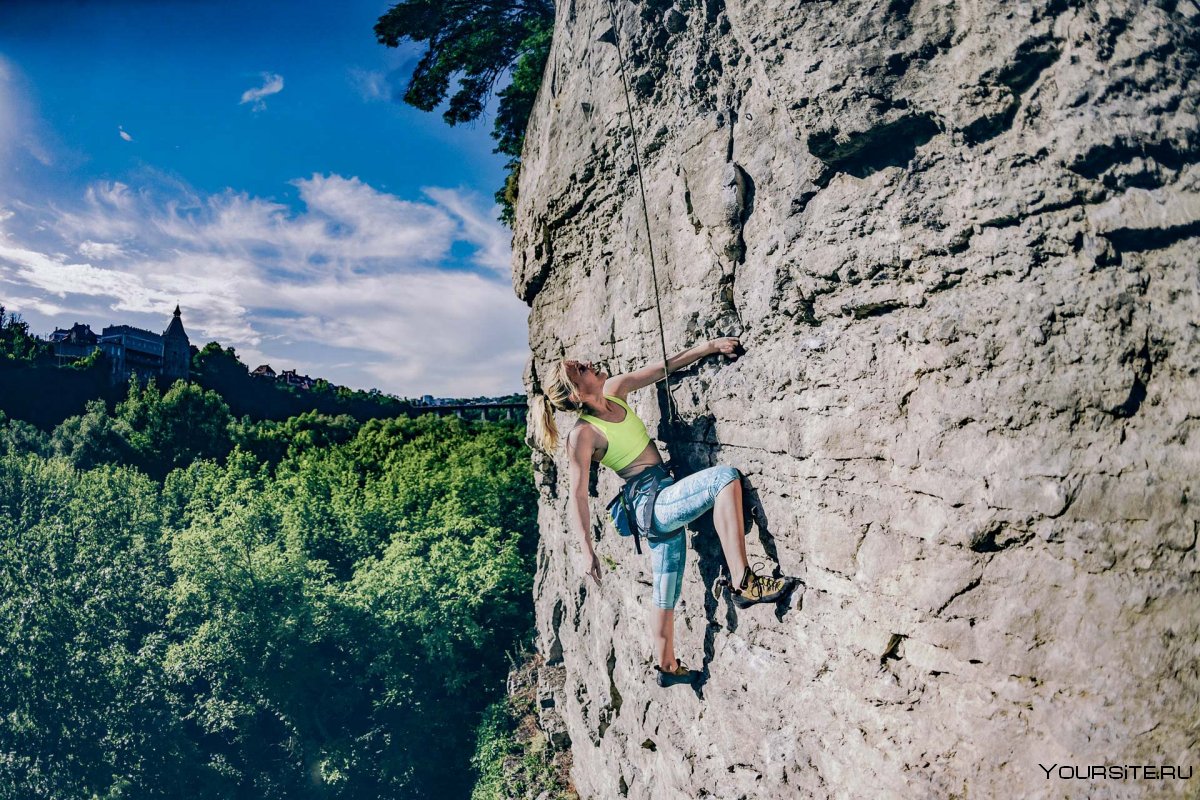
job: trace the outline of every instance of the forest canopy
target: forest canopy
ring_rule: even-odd
[[[131,391],[110,415],[99,400],[49,433],[0,415],[0,711],[0,796],[27,798],[144,798],[177,796],[181,785],[198,798],[380,798],[470,795],[473,778],[470,762],[483,709],[502,695],[511,650],[531,634],[535,495],[521,426],[433,417],[358,420],[310,413],[279,422],[236,421],[216,393],[180,381],[162,394],[153,386]]]

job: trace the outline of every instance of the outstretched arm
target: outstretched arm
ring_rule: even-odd
[[[604,390],[605,394],[614,395],[624,399],[629,392],[645,387],[663,379],[667,374],[686,367],[704,357],[721,353],[735,360],[740,342],[736,337],[723,337],[699,344],[668,358],[665,369],[662,361],[656,361],[635,371],[610,377],[605,383]]]
[[[599,561],[595,553],[589,530],[588,483],[591,455],[595,446],[594,432],[590,426],[578,426],[569,432],[566,439],[568,462],[569,495],[567,507],[568,525],[572,532],[581,543],[582,553],[580,571],[590,576],[598,585],[601,577]]]

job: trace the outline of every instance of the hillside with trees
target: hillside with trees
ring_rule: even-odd
[[[100,349],[67,365],[59,364],[51,344],[35,335],[20,315],[0,308],[0,412],[49,432],[70,416],[85,415],[97,399],[110,409],[126,394],[129,385],[111,382],[109,365]],[[192,348],[190,378],[202,388],[215,391],[235,416],[258,420],[280,421],[309,412],[336,416],[345,414],[359,421],[409,414],[413,407],[412,401],[373,389],[365,391],[335,385],[324,379],[317,379],[311,389],[299,389],[278,381],[251,376],[249,367],[241,361],[234,349],[211,341],[201,349]],[[171,388],[163,381],[161,391]]]
[[[521,426],[431,417],[367,420],[311,412],[277,421],[238,420],[218,393],[179,381],[167,390],[133,386],[111,413],[99,399],[49,432],[0,416],[0,684],[0,796],[7,798],[176,797],[181,786],[199,798],[373,798],[469,796],[475,778],[471,758],[484,708],[502,697],[510,657],[531,634],[535,494]]]

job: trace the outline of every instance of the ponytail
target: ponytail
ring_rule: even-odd
[[[536,447],[551,456],[557,448],[559,441],[559,433],[555,417],[555,411],[578,411],[582,406],[570,396],[575,392],[575,387],[567,375],[564,362],[560,361],[551,370],[542,392],[533,394],[530,400],[531,432]]]
[[[533,397],[531,405],[532,437],[537,448],[551,455],[557,449],[559,436],[553,408],[548,398],[543,394],[538,394]]]

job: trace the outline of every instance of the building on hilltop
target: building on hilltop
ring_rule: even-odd
[[[294,386],[301,389],[310,390],[314,387],[315,381],[310,377],[306,375],[298,375],[296,370],[285,370],[278,374],[278,380],[290,386]]]
[[[76,322],[70,329],[57,329],[50,335],[49,340],[53,347],[57,363],[61,365],[72,362],[86,356],[98,347],[98,338],[88,325]]]
[[[304,390],[310,390],[315,389],[319,379],[314,379],[306,375],[301,375],[295,370],[284,370],[278,373],[268,364],[264,364],[257,367],[249,373],[251,377],[269,379],[282,384]],[[329,389],[336,391],[347,388],[327,381]]]
[[[162,334],[126,325],[106,326],[98,337],[87,325],[76,323],[69,329],[56,329],[50,338],[57,360],[63,364],[85,356],[99,348],[110,361],[112,382],[127,382],[133,373],[143,377],[158,376],[168,383],[188,377],[191,357],[189,340],[181,320],[181,309],[177,306],[170,322]]]

